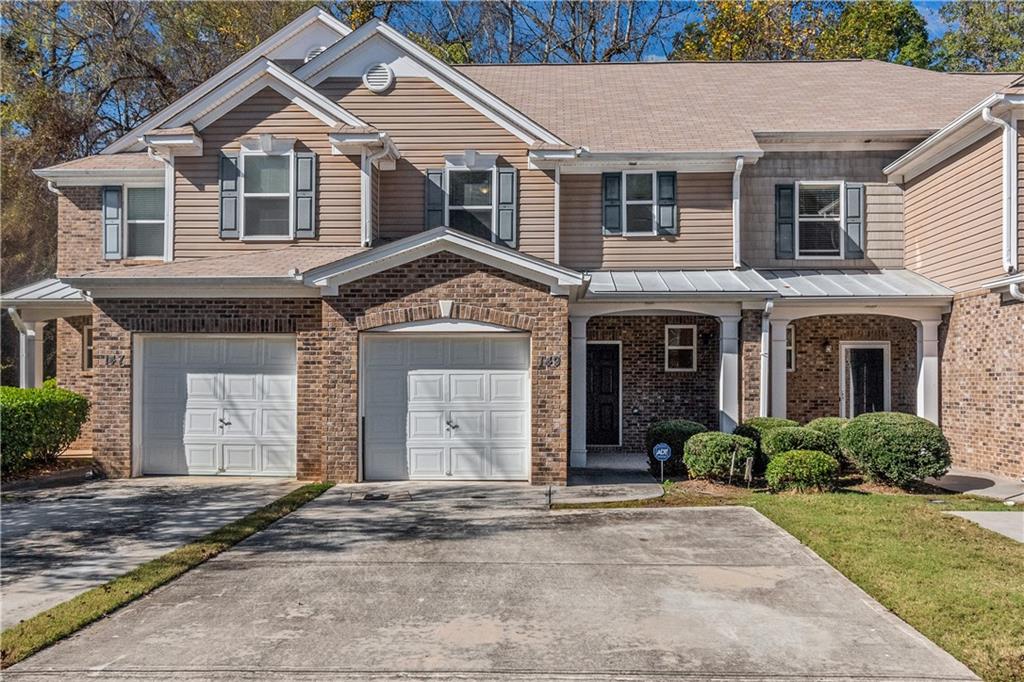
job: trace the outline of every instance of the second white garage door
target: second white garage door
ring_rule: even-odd
[[[366,336],[363,347],[364,477],[369,480],[419,479],[424,480],[525,480],[529,479],[530,439],[529,337],[515,334],[486,335],[468,334],[450,337],[393,333]]]

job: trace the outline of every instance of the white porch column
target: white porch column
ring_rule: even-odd
[[[587,323],[590,316],[570,316],[571,346],[570,351],[571,391],[570,467],[585,467],[587,462],[586,438],[587,432],[587,373],[586,369],[587,345]]]
[[[770,416],[782,418],[786,418],[787,404],[786,338],[786,329],[791,320],[787,318],[777,317],[773,315],[770,319],[770,397]]]
[[[938,424],[940,414],[938,339],[938,330],[941,320],[932,319],[916,322],[918,355],[917,400],[917,415]]]
[[[23,330],[19,330],[19,348],[20,352],[19,361],[19,385],[24,388],[33,388],[41,385],[43,381],[43,359],[44,355],[43,344],[44,337],[43,332],[45,322],[25,322]]]
[[[719,427],[722,432],[731,433],[733,429],[739,422],[740,417],[739,410],[739,334],[740,316],[723,316],[719,318],[721,323],[720,346],[719,409]]]

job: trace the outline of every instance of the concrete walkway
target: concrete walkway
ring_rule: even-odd
[[[99,481],[17,494],[5,494],[0,537],[2,628],[8,627],[105,582],[259,508],[301,485],[294,480],[202,477],[152,477],[146,478]]]
[[[785,532],[748,507],[680,508],[551,512],[537,503],[538,490],[520,486],[392,486],[388,499],[366,499],[365,487],[339,486],[252,538],[83,631],[5,671],[5,680],[67,679],[312,680],[730,680],[975,680],[966,668],[886,610]]]
[[[1024,512],[1006,511],[953,511],[946,514],[958,516],[974,523],[986,529],[1000,534],[1024,544]]]
[[[950,491],[982,497],[1024,505],[1024,481],[1009,478],[988,473],[952,468],[944,477],[926,479],[926,482]]]

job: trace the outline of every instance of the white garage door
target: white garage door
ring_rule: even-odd
[[[295,476],[296,466],[296,361],[295,338],[290,336],[236,337],[229,338],[194,335],[186,337],[144,336],[141,342],[142,369],[140,443],[142,474],[202,474]]]
[[[473,334],[445,337],[393,333],[366,336],[363,348],[364,477],[369,480],[419,479],[424,480],[525,480],[529,479],[530,441],[529,337],[515,334],[485,336]]]

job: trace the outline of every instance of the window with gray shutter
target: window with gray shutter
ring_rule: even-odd
[[[846,196],[845,201],[845,259],[860,259],[864,257],[865,237],[865,189],[863,184],[855,183],[847,183],[845,187]]]
[[[794,210],[795,206],[794,193],[794,184],[781,184],[775,186],[775,233],[776,259],[793,259],[795,255],[795,221]]]
[[[427,230],[444,225],[446,194],[444,186],[444,170],[427,170],[425,180],[425,222],[424,226]]]
[[[495,241],[511,248],[517,248],[517,172],[515,168],[507,167],[501,167],[497,169],[498,181],[497,204],[497,225],[495,231]]]
[[[673,236],[678,235],[678,215],[676,194],[677,184],[677,172],[657,172],[658,187],[657,194],[657,231],[658,235]]]
[[[102,188],[103,248],[104,259],[114,260],[122,258],[122,188],[118,186],[107,186]]]
[[[316,185],[317,163],[316,154],[312,152],[297,152],[295,156],[295,235],[297,239],[315,239],[317,235],[316,228]]]
[[[239,239],[239,233],[238,153],[222,153],[219,165],[219,190],[220,194],[219,207],[219,234],[222,239]]]
[[[622,235],[622,173],[602,173],[602,233],[606,235]]]

